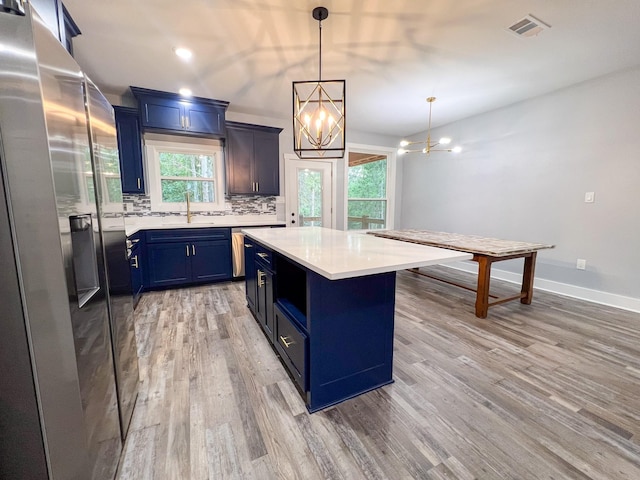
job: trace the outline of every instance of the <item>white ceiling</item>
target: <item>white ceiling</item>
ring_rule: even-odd
[[[195,95],[229,101],[231,111],[285,119],[291,118],[291,81],[318,79],[318,23],[310,13],[319,4],[329,9],[329,18],[323,22],[323,79],[347,80],[347,127],[360,131],[401,136],[426,130],[428,108],[425,97],[436,96],[432,122],[436,126],[506,105],[622,69],[640,65],[640,0],[400,0],[396,1],[364,0],[111,0],[105,1],[63,0],[83,34],[74,39],[75,57],[105,93],[123,95],[130,85],[174,92],[187,85]],[[532,38],[517,38],[506,28],[530,13],[553,27]],[[176,57],[172,48],[185,45],[195,52],[189,64]]]

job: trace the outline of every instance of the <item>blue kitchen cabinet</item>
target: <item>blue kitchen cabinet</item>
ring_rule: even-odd
[[[226,122],[226,152],[227,182],[227,194],[279,195],[279,135],[282,129],[278,128],[234,122]]]
[[[255,316],[269,339],[273,342],[275,332],[274,327],[274,315],[273,311],[274,297],[274,282],[275,270],[273,264],[273,253],[256,242],[255,247],[255,258],[256,280],[257,288],[256,293]]]
[[[47,27],[54,35],[65,47],[69,53],[73,56],[73,49],[72,42],[73,38],[81,34],[81,32],[68,10],[60,0],[30,0],[30,4],[37,12]],[[12,3],[16,5],[23,2],[3,2],[3,6],[8,9],[10,8]]]
[[[230,245],[229,240],[220,240],[202,241],[193,241],[190,259],[191,267],[191,278],[193,282],[209,282],[227,280],[231,278],[231,268]]]
[[[134,304],[134,307],[138,302],[144,286],[144,271],[143,266],[145,249],[143,240],[144,236],[140,233],[129,236],[127,245],[129,249],[130,271],[132,292]]]
[[[255,259],[257,283],[261,282],[260,270],[271,273],[271,290],[267,292],[265,283],[264,301],[257,288],[256,305],[252,312],[264,330],[303,398],[309,411],[315,412],[392,382],[394,310],[395,298],[395,272],[384,273],[337,280],[330,280],[280,254],[267,249],[253,239],[245,243],[245,253],[251,250]],[[252,284],[247,281],[247,297],[254,294],[249,291]]]
[[[257,275],[255,259],[255,244],[249,237],[245,236],[244,239],[244,256],[245,276],[246,298],[249,309],[255,316],[257,297]]]
[[[177,94],[135,87],[130,87],[134,95],[138,101],[141,126],[144,131],[152,131],[175,134],[219,138],[225,138],[225,114],[229,103],[224,101],[195,97],[183,97]]]
[[[143,169],[142,142],[138,110],[133,108],[114,106],[118,145],[120,161],[121,181],[123,193],[140,194],[145,193],[145,189]]]
[[[148,288],[161,288],[173,286],[229,280],[232,276],[231,263],[230,228],[209,228],[193,229],[183,229],[155,230],[146,231],[148,283]]]
[[[275,271],[272,260],[273,256],[271,251],[245,237],[244,247],[245,263],[245,282],[247,303],[249,308],[271,342],[273,343],[274,339],[274,315],[273,311],[274,297],[274,279]]]
[[[256,193],[260,195],[272,195],[276,196],[280,195],[279,180],[279,133],[283,130],[270,128],[268,130],[260,129],[254,131],[253,140],[253,145],[255,161],[254,166],[254,173],[256,184]]]
[[[189,253],[191,245],[187,243],[172,243],[148,244],[147,247],[149,287],[154,288],[185,284],[190,283],[191,278]]]

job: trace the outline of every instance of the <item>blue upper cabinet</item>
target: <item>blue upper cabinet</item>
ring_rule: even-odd
[[[283,129],[235,122],[227,122],[226,127],[227,132],[226,151],[227,183],[227,194],[279,195],[279,134]]]
[[[47,27],[54,35],[65,47],[72,56],[73,54],[72,39],[81,33],[80,29],[74,21],[67,9],[60,0],[29,0],[31,5],[42,19]]]
[[[138,101],[141,124],[143,130],[185,135],[189,135],[220,138],[225,138],[225,113],[229,103],[224,101],[195,97],[186,98],[173,93],[151,90],[132,86],[131,90]]]
[[[145,188],[143,170],[142,145],[138,109],[132,108],[114,106],[115,118],[120,162],[122,189],[123,193],[129,193],[140,194],[145,193]]]

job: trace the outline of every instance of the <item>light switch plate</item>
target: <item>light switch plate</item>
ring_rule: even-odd
[[[595,199],[595,192],[586,192],[585,195],[585,200],[584,198],[585,203],[594,203]]]

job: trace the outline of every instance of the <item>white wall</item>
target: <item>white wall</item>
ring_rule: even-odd
[[[536,277],[604,292],[640,299],[640,104],[640,67],[569,87],[550,94],[448,125],[435,131],[435,139],[446,134],[465,147],[462,154],[432,153],[429,158],[416,154],[404,156],[404,173],[398,191],[402,192],[402,228],[420,228],[556,244],[555,250],[543,250],[538,255]],[[493,267],[515,272],[521,272],[521,262],[511,261]],[[595,191],[595,203],[584,203],[586,191]],[[586,259],[586,271],[575,269],[577,258]]]

